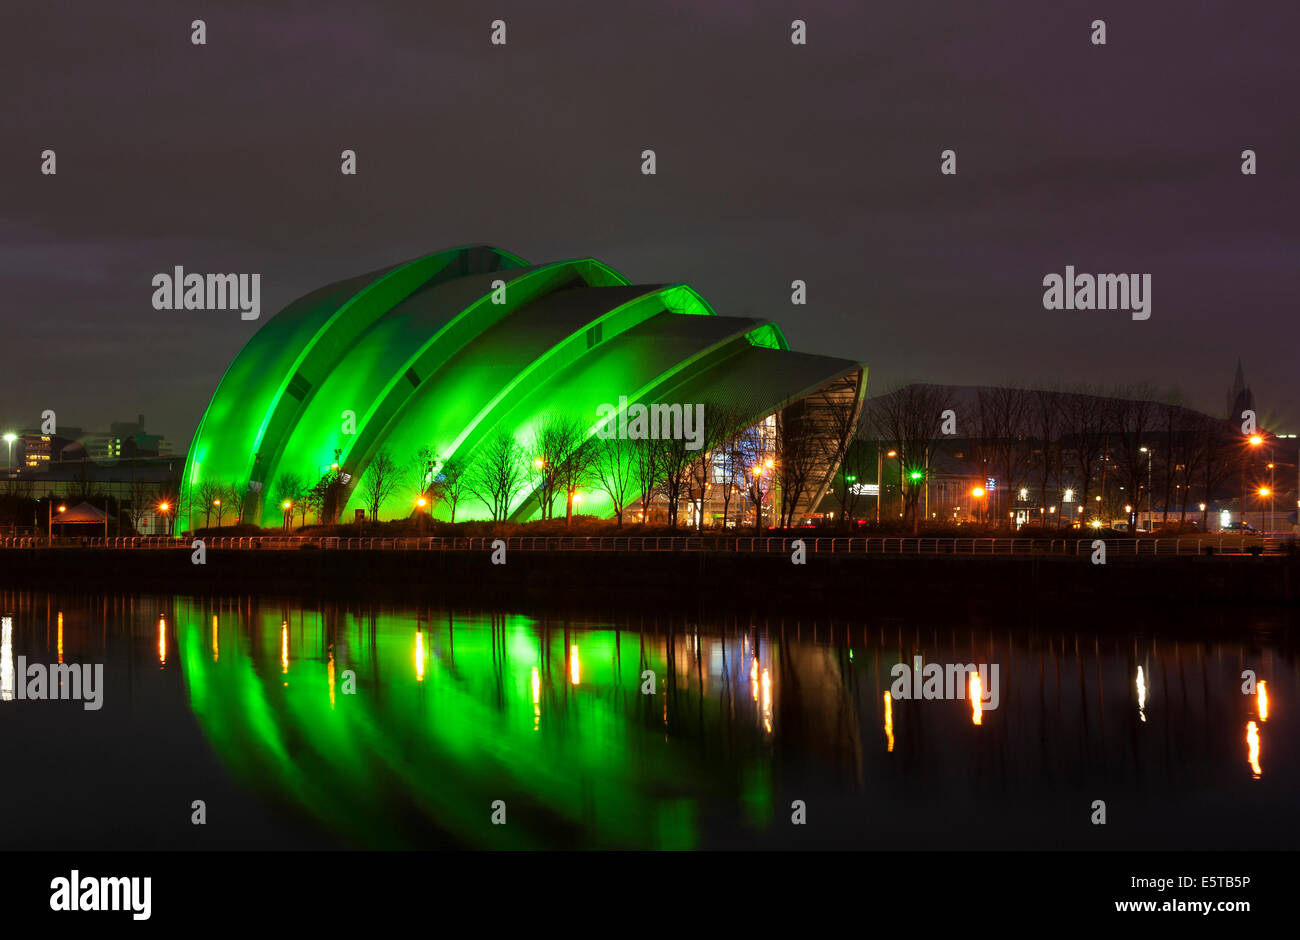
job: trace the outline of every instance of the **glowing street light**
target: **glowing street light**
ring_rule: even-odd
[[[10,432],[4,434],[3,438],[8,445],[8,449],[7,470],[12,469],[12,447],[14,442],[17,438],[17,434]]]

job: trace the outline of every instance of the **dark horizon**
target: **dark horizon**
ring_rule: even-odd
[[[36,426],[44,409],[89,431],[145,413],[149,429],[184,447],[227,365],[255,330],[293,299],[332,281],[458,244],[489,242],[532,261],[596,256],[640,283],[691,283],[723,315],[771,317],[796,349],[865,360],[871,396],[908,380],[963,385],[1048,383],[1180,387],[1191,407],[1220,415],[1240,357],[1264,428],[1294,432],[1300,419],[1294,373],[1298,181],[1293,50],[1300,10],[1157,4],[1142,10],[1069,1],[1050,10],[1024,0],[971,8],[949,1],[870,11],[847,4],[658,4],[629,9],[556,2],[544,10],[508,0],[489,11],[392,3],[357,9],[331,2],[277,12],[232,2],[186,11],[146,1],[104,10],[57,2],[19,9],[7,17],[4,97],[9,131],[0,161],[8,185],[0,231],[7,291],[4,429]],[[261,273],[261,319],[241,322],[238,312],[152,310],[150,278],[179,264],[188,271]],[[1072,265],[1084,272],[1144,272],[1152,276],[1152,318],[1134,322],[1125,311],[1044,310],[1042,278]],[[807,21],[808,45],[790,44],[790,20]],[[956,150],[958,175],[940,175],[940,151]],[[357,151],[358,175],[339,173],[341,150]],[[790,305],[790,282],[807,281],[808,305]],[[640,175],[642,149],[656,150],[658,175]],[[507,21],[507,45],[490,45],[491,20]],[[207,45],[190,44],[193,18],[206,19]],[[40,174],[41,151],[56,151],[58,175]],[[1241,174],[1241,151],[1257,152],[1258,175]],[[1090,42],[1092,20],[1107,21],[1107,45]]]

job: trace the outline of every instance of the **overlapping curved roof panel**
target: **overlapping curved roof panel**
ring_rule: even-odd
[[[450,250],[328,285],[290,304],[258,330],[226,371],[197,430],[184,470],[182,512],[198,513],[197,494],[206,480],[240,487],[245,493],[243,518],[272,526],[282,520],[272,485],[288,473],[313,483],[337,460],[354,485],[383,450],[403,465],[426,446],[440,463],[455,458],[469,465],[481,446],[504,430],[526,444],[539,420],[559,411],[596,416],[599,405],[619,402],[711,401],[751,413],[755,420],[845,375],[855,376],[861,397],[863,366],[855,361],[790,352],[778,327],[769,321],[718,316],[697,292],[685,285],[636,285],[597,260],[583,259],[533,266],[495,247],[473,246]],[[381,516],[407,515],[410,507],[406,493],[395,493]],[[536,509],[525,492],[513,504],[517,519]],[[457,518],[483,515],[462,504]],[[193,526],[182,515],[176,531]]]

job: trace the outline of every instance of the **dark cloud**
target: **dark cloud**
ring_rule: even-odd
[[[0,95],[6,127],[0,154],[0,262],[6,358],[0,421],[29,425],[48,406],[65,422],[96,427],[144,411],[152,428],[187,440],[224,368],[254,327],[233,314],[153,311],[149,277],[180,263],[189,270],[262,272],[264,317],[318,284],[443,247],[486,240],[537,261],[594,254],[639,281],[691,281],[723,312],[777,318],[797,348],[863,358],[876,391],[907,378],[970,383],[1035,380],[1180,386],[1195,405],[1218,410],[1240,354],[1264,415],[1296,427],[1296,297],[1300,293],[1295,42],[1300,9],[1290,4],[1055,2],[772,3],[334,3],[206,3],[183,9],[163,1],[94,5],[54,2],[9,4],[0,45]],[[1045,312],[1040,279],[1065,267],[1153,274],[1153,318],[1136,324],[1121,312]],[[1259,176],[1241,176],[1238,156],[1247,146],[1259,152]],[[358,150],[360,176],[338,174],[341,149]],[[488,45],[489,21],[507,19],[509,46]],[[959,176],[939,176],[939,151],[958,150]],[[39,176],[38,154],[58,150],[58,177]],[[789,305],[789,282],[808,281],[810,305]],[[808,47],[788,43],[792,18],[808,21]],[[657,149],[659,176],[640,176],[639,153]],[[189,21],[207,20],[208,46],[189,44]],[[1089,23],[1107,20],[1108,45],[1089,43]]]

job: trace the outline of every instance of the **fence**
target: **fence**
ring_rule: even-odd
[[[605,536],[431,537],[256,536],[203,539],[207,550],[326,550],[464,552],[491,551],[502,541],[508,551],[583,552],[713,552],[746,554],[791,553],[799,541],[810,554],[930,555],[1091,555],[1093,539],[863,537],[710,537]],[[1108,556],[1147,556],[1283,554],[1292,540],[1266,537],[1201,536],[1193,537],[1104,540]],[[142,550],[192,550],[192,540],[156,536],[120,538],[82,537],[0,537],[0,548],[68,548]]]

